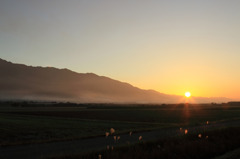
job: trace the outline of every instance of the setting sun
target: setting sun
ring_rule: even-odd
[[[191,96],[191,93],[189,92],[185,92],[185,95],[187,98]]]

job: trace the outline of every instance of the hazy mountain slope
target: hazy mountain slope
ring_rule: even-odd
[[[0,81],[0,94],[2,98],[19,99],[53,100],[61,100],[83,102],[168,102],[169,100],[173,101],[173,97],[152,91],[148,91],[139,89],[130,85],[131,84],[124,83],[105,77],[98,76],[94,74],[88,73],[86,74],[76,73],[66,69],[47,68],[26,66],[19,64],[14,64],[0,59],[0,72],[1,76]]]
[[[20,64],[14,64],[0,59],[0,99],[17,99],[40,100],[57,100],[61,101],[84,102],[96,102],[137,103],[176,103],[181,102],[182,97],[163,94],[152,90],[143,90],[132,86],[132,85],[114,80],[106,77],[100,76],[90,73],[85,74],[73,72],[67,69],[59,69],[47,67],[46,68],[40,67],[33,67]],[[204,98],[205,102],[209,100],[209,99]]]

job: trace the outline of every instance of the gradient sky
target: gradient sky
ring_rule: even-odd
[[[161,0],[140,0],[132,1],[122,0],[118,1],[108,0],[6,0],[0,0],[0,58],[17,63],[22,63],[35,66],[51,66],[61,68],[68,68],[74,71],[82,73],[91,72],[129,83],[142,89],[154,89],[162,93],[184,95],[185,91],[190,91],[193,96],[214,97],[227,97],[240,99],[240,0]]]

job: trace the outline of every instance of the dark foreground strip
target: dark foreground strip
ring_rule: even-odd
[[[109,157],[109,159],[117,159],[117,157],[113,157],[110,155],[117,156],[127,155],[120,159],[127,158],[139,158],[145,154],[150,156],[145,158],[151,158],[151,155],[148,153],[157,154],[159,151],[168,154],[173,154],[173,156],[176,156],[175,150],[168,151],[161,143],[157,143],[156,142],[157,146],[143,146],[146,144],[148,145],[147,141],[156,141],[160,139],[168,139],[173,137],[177,137],[179,138],[189,136],[184,134],[184,128],[181,132],[178,128],[169,128],[167,129],[162,129],[153,131],[145,132],[134,133],[130,136],[129,134],[124,134],[120,136],[120,140],[118,142],[114,142],[113,135],[108,137],[97,137],[93,138],[70,141],[57,142],[53,143],[34,144],[28,145],[21,145],[4,147],[0,147],[0,159],[41,159],[50,158],[56,156],[68,156],[65,158],[69,158],[74,155],[88,152],[93,151],[106,150],[107,145],[114,146],[114,151],[108,151],[98,152],[97,154],[103,153],[104,159]],[[221,127],[240,126],[240,122],[238,119],[237,121],[225,122],[202,126],[188,127],[188,134],[194,134],[194,140],[189,140],[189,142],[195,142],[200,144],[207,143],[213,139],[215,135],[209,135],[209,140],[200,140],[196,139],[196,134],[210,131],[211,129],[215,129]],[[187,151],[192,149],[191,143],[188,148],[185,144],[188,140],[175,140],[180,142],[181,144],[178,143],[179,147]],[[125,149],[123,148],[127,153],[123,153],[123,149],[116,150],[116,148],[121,147],[126,147],[129,143],[130,145],[141,142],[143,148],[136,146]],[[239,133],[234,137],[230,135],[230,138],[233,139],[233,142],[237,141],[239,146],[240,143],[238,138],[240,133]],[[227,134],[232,134],[239,129],[233,131],[226,128]],[[210,150],[213,148],[202,145],[204,146],[199,147]],[[96,158],[96,154],[90,153],[92,156],[88,158]],[[221,138],[217,138],[221,141],[228,142],[228,140],[222,140]],[[83,158],[80,156],[75,156],[72,158]],[[142,140],[138,141],[140,136],[142,136]],[[220,148],[216,148],[218,151],[222,149],[221,147]],[[171,142],[168,144],[176,144]],[[222,147],[226,147],[223,143]],[[158,149],[159,145],[161,147]],[[135,157],[139,155],[140,153],[139,157]],[[157,151],[157,153],[154,152]]]
[[[155,159],[159,158],[170,159],[210,159],[216,156],[221,155],[229,151],[231,151],[240,147],[240,127],[236,127],[232,128],[227,128],[219,130],[215,130],[203,133],[204,134],[193,134],[187,135],[180,137],[180,136],[172,138],[164,139],[152,142],[142,142],[139,144],[131,145],[129,146],[119,147],[113,150],[107,150],[77,155],[71,155],[58,157],[54,157],[51,159],[92,159],[96,158],[103,159]],[[234,155],[232,155],[230,159],[234,159]],[[238,159],[239,155],[235,155],[237,159]]]

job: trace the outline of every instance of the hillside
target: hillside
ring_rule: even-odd
[[[21,64],[16,64],[0,59],[0,99],[29,100],[39,100],[62,101],[67,101],[85,103],[155,103],[175,103],[184,102],[183,97],[179,96],[163,94],[152,90],[143,90],[126,83],[111,79],[107,77],[101,76],[91,73],[77,73],[67,69],[60,69],[49,67],[34,67]],[[219,101],[223,102],[227,100],[222,98],[218,99],[200,98],[195,98],[195,102],[214,102]]]

